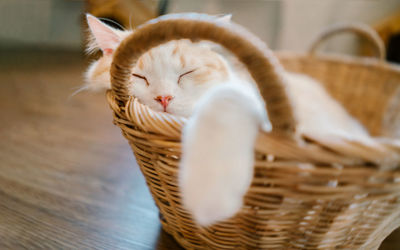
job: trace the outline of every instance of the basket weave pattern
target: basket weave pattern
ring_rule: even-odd
[[[116,55],[113,74],[113,90],[107,92],[107,98],[114,113],[114,122],[121,128],[123,135],[127,138],[145,178],[155,202],[160,211],[163,228],[175,238],[186,249],[354,249],[376,249],[387,235],[400,225],[400,172],[396,170],[381,171],[378,166],[369,162],[369,158],[379,154],[372,149],[359,146],[351,142],[346,142],[345,150],[340,151],[337,145],[329,145],[311,141],[307,147],[300,148],[292,139],[279,133],[261,134],[256,147],[254,178],[245,198],[243,208],[235,217],[206,228],[196,225],[189,214],[182,205],[177,181],[179,160],[181,151],[180,132],[186,120],[168,114],[154,112],[142,105],[135,99],[126,95],[126,90],[123,86],[127,76],[116,74],[133,63],[118,64],[118,60],[124,58]],[[324,83],[329,92],[336,98],[375,135],[383,134],[382,115],[386,110],[389,99],[400,87],[400,70],[374,60],[360,60],[320,57],[306,55],[280,54],[279,58],[284,67],[291,71],[305,73]],[[290,119],[286,119],[285,124],[291,123]],[[291,126],[281,126],[287,129]],[[355,149],[350,152],[346,149]]]

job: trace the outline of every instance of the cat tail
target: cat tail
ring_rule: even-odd
[[[229,82],[218,86],[212,89],[202,97],[196,107],[192,117],[188,121],[183,130],[182,141],[182,159],[180,164],[179,183],[182,194],[183,204],[194,217],[197,222],[202,225],[208,225],[235,215],[242,206],[243,198],[251,182],[253,176],[254,146],[260,128],[269,132],[272,127],[268,119],[264,103],[256,90],[249,85]]]

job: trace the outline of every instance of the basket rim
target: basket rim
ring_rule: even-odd
[[[303,161],[312,162],[318,164],[330,164],[334,162],[347,165],[355,165],[374,162],[380,165],[385,163],[387,157],[393,158],[398,169],[397,157],[395,151],[399,150],[400,144],[396,138],[396,144],[394,152],[387,144],[378,141],[374,146],[370,145],[365,145],[349,140],[341,138],[333,141],[323,140],[321,142],[319,137],[311,137],[311,141],[316,141],[316,144],[312,143],[309,147],[304,147],[303,143],[292,139],[265,133],[260,133],[255,149],[259,152],[269,152],[273,155],[298,161]],[[132,97],[126,102],[124,107],[117,108],[120,104],[115,103],[116,99],[111,90],[108,95],[111,106],[120,110],[118,113],[122,111],[124,118],[133,123],[139,130],[137,135],[143,139],[149,139],[152,135],[160,135],[169,142],[180,142],[181,130],[185,123],[185,119],[166,113],[154,111],[140,103],[136,98]],[[279,59],[290,58],[305,58],[332,62],[375,67],[395,72],[395,74],[400,74],[400,67],[374,58],[359,58],[352,56],[339,54],[314,56],[307,53],[302,53],[283,51],[275,52]],[[159,140],[155,141],[151,140],[161,147],[167,142],[161,143]],[[283,150],[277,150],[277,145],[283,145]],[[116,122],[121,126],[126,127],[126,123]],[[267,140],[269,145],[265,144]],[[391,152],[389,157],[388,152]]]
[[[365,65],[379,67],[395,71],[400,74],[400,64],[393,63],[373,57],[366,57],[350,55],[332,52],[327,53],[321,52],[313,55],[308,52],[299,52],[287,50],[278,50],[273,52],[278,56],[279,59],[284,58],[291,58],[295,57],[300,58],[312,58],[317,60],[321,60],[331,62],[343,63],[355,65],[355,64],[360,65]]]
[[[400,74],[400,64],[395,64],[384,61],[377,58],[371,57],[358,57],[350,55],[341,54],[333,53],[328,53],[324,54],[318,53],[315,55],[305,52],[295,52],[287,50],[279,50],[274,52],[278,57],[279,59],[284,58],[291,58],[295,57],[302,58],[313,58],[319,60],[325,60],[325,61],[342,63],[344,62],[350,64],[367,64],[372,66],[383,67],[388,69],[393,70]],[[156,116],[163,117],[166,119],[170,119],[177,120],[182,126],[187,120],[187,118],[176,116],[172,114],[168,113],[155,111],[144,105],[136,98],[131,96],[125,106],[125,110],[128,111],[130,106],[131,107],[138,109],[140,109],[140,112],[146,112],[152,116]],[[132,114],[128,114],[128,116],[132,121]]]
[[[331,141],[318,141],[318,137],[315,138],[317,143],[300,143],[287,137],[278,136],[279,134],[260,132],[255,147],[256,152],[265,153],[299,162],[308,162],[321,165],[331,165],[334,163],[351,166],[358,166],[363,165],[367,162],[375,162],[374,158],[379,159],[376,163],[380,165],[385,162],[379,162],[388,156],[380,143],[378,148],[343,139]],[[135,130],[134,137],[150,141],[156,147],[171,147],[175,150],[180,150],[181,132],[186,120],[170,114],[157,112],[142,104],[135,97],[130,97],[122,112],[125,114],[122,120],[115,117],[114,122],[123,129],[128,130]],[[107,96],[111,106],[116,101],[112,91],[108,91]],[[132,129],[124,120],[136,127]],[[144,118],[139,118],[144,115]]]

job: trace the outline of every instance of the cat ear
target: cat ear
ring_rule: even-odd
[[[216,17],[218,17],[218,21],[220,21],[228,23],[230,22],[232,18],[232,14],[223,14],[218,16]]]
[[[110,27],[102,22],[97,18],[89,14],[86,15],[88,25],[91,33],[93,37],[93,43],[89,44],[88,50],[91,51],[100,48],[104,54],[108,55],[112,54],[122,40],[118,33],[118,31]]]

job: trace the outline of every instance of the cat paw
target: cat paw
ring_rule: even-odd
[[[240,209],[243,203],[242,198],[243,194],[240,192],[235,194],[235,191],[221,192],[220,188],[221,184],[214,184],[204,183],[204,185],[199,187],[200,186],[189,185],[183,190],[185,190],[183,194],[185,207],[189,210],[197,223],[203,226],[207,226],[234,216]],[[203,188],[206,184],[209,187]],[[234,191],[234,186],[230,188]]]
[[[254,152],[254,146],[260,127],[268,131],[270,127],[267,117],[263,112],[264,107],[252,90],[248,87],[231,83],[215,88],[205,95],[194,114],[185,125],[182,138],[182,156],[179,179],[184,207],[189,211],[200,225],[206,226],[233,216],[240,210],[245,193],[250,185],[253,174]]]

